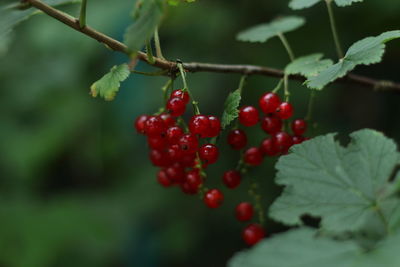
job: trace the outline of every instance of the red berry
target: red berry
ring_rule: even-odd
[[[153,149],[163,149],[165,147],[166,143],[166,138],[160,135],[161,136],[149,136],[147,139],[149,147]]]
[[[194,195],[198,193],[198,189],[191,187],[189,183],[185,182],[184,182],[180,184],[180,187],[183,193],[190,195]]]
[[[265,235],[265,233],[262,227],[258,224],[250,224],[243,230],[242,235],[243,238],[246,243],[247,244],[251,246],[259,242]]]
[[[222,193],[217,189],[212,189],[208,191],[207,191],[204,196],[204,199],[203,199],[206,205],[210,208],[217,208],[222,204],[224,197]]]
[[[179,162],[184,166],[187,167],[194,167],[196,164],[196,154],[194,153],[190,154],[183,154],[183,156],[181,156],[181,158]]]
[[[241,203],[240,203],[236,206],[235,211],[237,220],[242,221],[247,221],[251,219],[253,215],[254,212],[252,204],[251,204],[247,202],[243,202]]]
[[[265,138],[261,144],[260,148],[264,155],[272,156],[276,156],[279,152],[277,149],[275,142],[275,138]]]
[[[282,127],[282,120],[279,118],[275,116],[266,116],[266,117],[262,119],[261,128],[267,133],[272,135],[276,133],[277,132],[281,131]]]
[[[165,167],[169,165],[170,163],[169,159],[167,154],[160,150],[156,150],[154,149],[150,151],[150,159],[153,165],[160,167]]]
[[[275,134],[274,138],[276,150],[282,153],[286,153],[289,148],[289,147],[293,145],[293,141],[291,136],[288,133],[284,132],[277,132],[279,133]]]
[[[239,111],[239,122],[245,126],[252,126],[258,123],[259,119],[259,115],[258,111],[255,107],[251,106],[243,106]]]
[[[190,187],[195,189],[198,190],[198,189],[203,182],[199,171],[197,168],[186,173],[185,180],[185,181]]]
[[[168,187],[172,185],[173,185],[173,183],[169,178],[165,171],[166,170],[160,170],[157,174],[157,179],[158,183],[164,187]]]
[[[182,98],[178,97],[174,97],[169,99],[166,106],[172,116],[176,117],[180,116],[184,114],[186,109],[186,104]]]
[[[302,142],[306,140],[303,136],[293,136],[292,139],[293,145],[302,143]]]
[[[241,129],[237,129],[229,132],[228,137],[228,143],[233,149],[238,150],[242,149],[243,148],[247,145],[247,137],[244,131],[240,130]]]
[[[150,117],[147,115],[142,115],[138,117],[137,117],[134,124],[135,127],[137,132],[141,134],[145,134],[145,124],[146,120]]]
[[[274,93],[270,92],[272,93],[267,93],[260,97],[259,101],[259,105],[262,111],[267,114],[269,113],[273,113],[278,108],[281,103],[281,101],[278,95]]]
[[[263,155],[261,151],[258,147],[251,147],[247,149],[244,155],[244,162],[252,166],[257,166],[261,164],[263,159]]]
[[[165,171],[168,176],[168,178],[172,181],[176,183],[180,183],[184,181],[185,176],[185,172],[183,167],[178,163],[175,164],[166,168]]]
[[[208,131],[207,137],[213,137],[218,136],[221,130],[221,124],[219,119],[215,116],[208,116],[209,121],[210,123],[210,127]]]
[[[219,152],[218,148],[215,145],[211,144],[205,144],[199,148],[199,156],[202,161],[207,164],[212,164],[216,162],[218,160]]]
[[[282,102],[276,110],[276,114],[279,118],[284,119],[289,119],[293,114],[293,108],[291,104],[287,102]]]
[[[174,144],[170,146],[169,146],[166,152],[171,163],[172,162],[177,162],[181,160],[183,155],[183,154],[179,146],[180,145]]]
[[[179,97],[177,98],[182,98],[182,99],[186,105],[188,103],[190,98],[188,93],[186,90],[185,92],[180,89],[176,90],[174,90],[171,94],[170,98]]]
[[[167,128],[170,127],[175,126],[176,121],[175,120],[170,114],[166,113],[163,113],[158,116],[164,121],[164,122]]]
[[[145,134],[148,136],[158,136],[162,134],[162,133],[166,131],[166,126],[164,122],[160,117],[156,116],[151,116],[146,120],[145,125]]]
[[[179,139],[178,143],[182,151],[186,154],[192,154],[196,153],[199,145],[199,142],[196,136],[192,134],[185,134]]]
[[[231,189],[233,189],[240,185],[241,180],[241,176],[240,172],[233,170],[228,170],[230,171],[226,171],[223,175],[223,181],[226,186]]]
[[[210,122],[208,117],[203,115],[194,115],[189,122],[189,129],[192,134],[197,134],[201,136],[199,137],[207,137],[210,127]]]
[[[170,144],[176,144],[181,137],[182,137],[184,133],[182,129],[181,128],[177,126],[173,126],[173,127],[168,128],[166,132],[166,136],[167,140]]]
[[[294,134],[300,136],[304,134],[307,128],[307,122],[305,120],[301,119],[297,119],[292,122],[291,126],[293,133]]]

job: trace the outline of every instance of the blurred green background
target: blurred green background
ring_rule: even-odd
[[[139,114],[155,112],[162,103],[160,87],[167,81],[165,77],[147,77],[132,75],[123,85],[114,102],[107,102],[89,96],[89,87],[114,65],[123,63],[127,60],[125,56],[108,50],[96,42],[43,15],[34,17],[17,28],[7,52],[2,39],[0,66],[0,266],[8,267],[87,266],[133,266],[137,267],[168,266],[224,266],[233,253],[245,247],[241,239],[241,231],[244,225],[236,221],[233,215],[233,207],[240,201],[249,200],[246,181],[235,191],[226,190],[221,184],[222,171],[234,167],[239,155],[230,152],[221,138],[222,155],[218,164],[209,168],[208,185],[222,188],[226,198],[225,204],[218,210],[207,210],[198,197],[183,195],[178,188],[164,189],[155,182],[156,168],[152,167],[148,159],[145,138],[134,132],[133,121]],[[237,43],[234,38],[236,33],[255,24],[266,22],[280,15],[293,14],[307,17],[307,25],[296,31],[286,35],[298,56],[322,51],[329,58],[335,58],[326,9],[322,3],[308,10],[295,12],[287,7],[288,1],[200,0],[193,4],[184,4],[169,10],[160,30],[161,39],[165,56],[170,59],[219,63],[246,63],[282,68],[288,63],[288,58],[277,38],[266,44]],[[371,89],[347,85],[332,85],[318,95],[314,115],[318,127],[312,135],[338,132],[342,135],[366,127],[380,130],[399,141],[398,117],[400,113],[399,95],[391,92],[375,92]],[[346,8],[335,8],[339,28],[344,48],[364,37],[399,28],[400,2],[391,0],[369,1]],[[241,75],[198,73],[189,75],[189,84],[204,113],[221,115],[223,102],[229,92],[237,87]],[[122,0],[116,1],[89,1],[88,21],[91,26],[121,40],[125,28],[131,23],[129,16],[135,1]],[[355,72],[377,78],[400,81],[398,63],[400,56],[399,41],[389,44],[383,64],[358,68]],[[264,165],[250,173],[262,184],[263,202],[266,209],[281,190],[273,184],[275,159],[267,159]],[[263,92],[271,90],[278,81],[273,78],[253,76],[249,79],[244,92],[243,103],[254,104]],[[297,82],[291,82],[290,87],[297,117],[305,117],[309,92]],[[265,135],[257,126],[250,131],[251,144],[257,145]],[[281,225],[267,220],[266,230],[269,235],[286,229]],[[70,6],[65,9],[73,14],[77,14],[78,7]],[[152,70],[141,62],[137,68],[146,71]]]

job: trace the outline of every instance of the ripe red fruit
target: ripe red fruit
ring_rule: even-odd
[[[199,145],[199,142],[196,136],[192,134],[185,134],[179,139],[178,143],[182,151],[186,154],[192,154],[196,153]]]
[[[241,176],[240,172],[233,170],[228,170],[230,171],[226,171],[223,175],[223,182],[228,188],[233,189],[240,185],[241,180]]]
[[[253,208],[252,204],[247,202],[242,202],[237,205],[235,209],[235,212],[237,220],[242,221],[246,221],[250,220],[253,216],[254,211]]]
[[[282,120],[279,118],[275,116],[266,116],[266,117],[262,119],[262,121],[261,126],[264,131],[269,134],[272,135],[282,130]]]
[[[173,183],[169,178],[165,171],[166,170],[160,170],[157,174],[157,179],[158,183],[164,187],[169,187],[173,185]]]
[[[265,235],[265,233],[262,227],[258,224],[250,224],[243,230],[242,235],[243,238],[246,243],[247,244],[251,246],[259,242]]]
[[[247,137],[244,131],[240,130],[241,129],[237,129],[229,132],[228,137],[228,143],[233,149],[238,150],[242,149],[243,148],[247,145]]]
[[[145,124],[146,120],[150,117],[147,115],[140,115],[140,116],[136,118],[134,125],[137,132],[141,134],[145,134]]]
[[[166,113],[163,113],[158,116],[164,121],[164,122],[167,128],[170,127],[175,126],[176,121],[175,120],[170,114]]]
[[[272,156],[276,156],[279,152],[277,149],[275,142],[275,138],[267,138],[265,139],[264,139],[260,146],[260,148],[264,155]]]
[[[167,102],[166,108],[168,109],[171,115],[172,116],[176,117],[180,116],[184,114],[186,109],[186,104],[184,100],[182,98],[178,97],[172,97],[174,98],[170,98]]]
[[[276,150],[282,153],[286,153],[289,148],[289,147],[293,145],[293,141],[291,136],[288,133],[284,132],[280,132],[276,134],[275,134],[274,138]]]
[[[185,182],[184,182],[180,184],[180,187],[183,193],[190,195],[194,195],[198,193],[198,189],[191,187],[189,183]]]
[[[183,166],[188,167],[194,167],[196,164],[196,154],[194,153],[190,154],[186,154],[182,153],[183,155],[181,157],[180,161],[179,161]]]
[[[239,122],[245,126],[252,126],[258,123],[259,119],[259,115],[258,111],[255,107],[251,106],[243,106],[239,111]]]
[[[183,155],[183,154],[179,146],[180,145],[174,144],[167,148],[166,152],[171,163],[172,162],[177,162],[181,160]]]
[[[159,150],[154,149],[150,151],[150,155],[149,156],[151,161],[153,165],[160,167],[165,167],[169,165],[170,163],[169,159],[167,154],[160,150]]]
[[[188,103],[190,99],[189,95],[187,91],[184,92],[183,90],[179,89],[178,90],[174,90],[171,94],[170,98],[179,97],[177,98],[182,98],[182,99],[186,105]]]
[[[149,147],[153,149],[160,149],[160,150],[164,148],[166,144],[166,138],[160,135],[158,136],[149,136],[147,139]]]
[[[292,139],[293,145],[302,143],[302,142],[306,140],[303,136],[293,136]]]
[[[183,182],[185,177],[185,173],[184,169],[179,163],[175,163],[175,164],[166,168],[165,171],[168,176],[168,178],[172,181],[176,183],[181,183]]]
[[[284,119],[289,119],[293,114],[293,108],[291,104],[287,102],[282,102],[276,110],[276,114],[279,118]]]
[[[208,116],[209,121],[210,125],[210,127],[207,134],[207,137],[213,137],[218,136],[221,130],[221,124],[219,119],[215,116]]]
[[[162,133],[166,131],[166,126],[164,122],[160,117],[156,116],[150,116],[146,121],[144,126],[145,134],[148,136],[158,136],[162,134]]]
[[[260,97],[259,101],[259,105],[262,111],[267,114],[269,113],[273,113],[278,108],[281,103],[281,101],[278,95],[274,93],[270,92],[272,93],[267,93]]]
[[[244,155],[244,162],[252,166],[257,166],[261,164],[263,159],[263,155],[261,151],[258,147],[251,147],[247,149]]]
[[[192,188],[198,190],[198,189],[202,183],[203,183],[202,178],[198,169],[194,169],[186,173],[185,179],[185,183],[186,183]]]
[[[205,144],[199,148],[199,156],[202,161],[207,164],[212,164],[216,162],[218,160],[219,152],[218,148],[215,145],[211,144]]]
[[[305,120],[301,119],[297,119],[292,122],[291,126],[293,133],[294,134],[300,136],[304,134],[307,128],[307,122]]]
[[[208,191],[207,191],[204,196],[204,199],[203,199],[206,205],[210,208],[217,208],[222,204],[224,197],[222,193],[217,189],[212,189]]]
[[[210,122],[208,117],[203,115],[194,115],[189,122],[189,129],[192,134],[197,134],[201,136],[199,137],[207,137],[209,132],[210,126]]]
[[[173,126],[173,127],[168,128],[166,132],[166,136],[168,143],[172,144],[176,144],[181,137],[182,137],[184,133],[182,129],[181,128],[177,126]]]

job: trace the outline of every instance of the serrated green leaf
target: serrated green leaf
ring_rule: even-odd
[[[96,98],[98,94],[106,100],[109,101],[113,100],[120,87],[120,83],[128,78],[130,74],[129,67],[126,63],[118,66],[113,66],[110,71],[110,72],[105,75],[99,80],[94,83],[91,87],[91,95]]]
[[[400,30],[384,32],[380,35],[375,37],[368,37],[353,44],[348,50],[345,56],[337,63],[321,72],[316,76],[312,77],[306,81],[307,87],[320,90],[328,84],[344,76],[358,65],[368,65],[378,63],[380,62],[385,51],[385,43],[394,39],[400,38]]]
[[[241,98],[241,93],[240,89],[237,89],[229,94],[224,104],[224,111],[222,116],[222,120],[221,124],[223,129],[227,126],[234,120],[238,117],[238,108],[240,104]]]
[[[160,0],[147,0],[142,3],[139,13],[137,11],[135,22],[130,26],[127,29],[124,36],[124,42],[133,53],[141,49],[145,45],[146,41],[150,40],[152,37],[162,18],[164,11],[164,1]]]
[[[330,134],[316,138],[293,147],[289,155],[281,157],[276,166],[278,170],[276,183],[287,186],[283,193],[273,204],[270,209],[270,217],[287,225],[297,225],[302,223],[300,217],[305,214],[322,217],[321,224],[326,230],[335,232],[344,231],[355,231],[361,229],[369,218],[379,216],[377,209],[386,210],[385,201],[382,194],[388,186],[388,180],[394,167],[399,161],[399,155],[395,143],[378,132],[366,129],[355,132],[351,135],[352,141],[347,147],[343,147],[334,140],[334,135]]]
[[[300,27],[305,24],[305,19],[301,17],[295,16],[290,16],[288,17],[284,17],[276,19],[269,23],[261,24],[250,28],[246,30],[239,33],[236,38],[238,41],[253,42],[266,42],[271,38],[280,34],[287,32],[292,31]]]
[[[325,1],[323,0],[293,0],[289,3],[289,7],[296,10],[301,9],[308,8],[320,2]],[[334,0],[334,1],[337,5],[341,7],[348,6],[356,2],[363,2],[363,0]]]
[[[320,72],[331,66],[333,64],[332,60],[328,59],[321,60],[322,56],[324,55],[317,53],[319,54],[314,54],[302,57],[296,59],[285,68],[285,73],[290,75],[291,74],[299,74],[308,78],[315,76]]]
[[[291,230],[285,233],[274,236],[261,242],[249,250],[237,253],[228,263],[228,267],[320,267],[351,267],[354,260],[361,251],[357,245],[350,241],[344,242],[335,241],[325,237],[316,237],[316,231],[308,228],[301,228],[299,229]]]

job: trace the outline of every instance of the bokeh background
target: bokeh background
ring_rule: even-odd
[[[184,266],[225,266],[227,260],[237,251],[245,248],[240,234],[244,225],[234,220],[233,209],[239,201],[248,200],[246,180],[236,191],[229,191],[222,187],[221,177],[224,170],[234,167],[239,155],[230,151],[221,138],[222,155],[218,164],[209,168],[208,185],[222,188],[226,198],[225,204],[217,210],[208,210],[197,196],[185,196],[178,188],[164,189],[156,183],[156,170],[148,161],[145,138],[134,132],[133,121],[139,114],[156,112],[162,103],[160,87],[167,81],[165,77],[148,77],[133,75],[123,84],[114,102],[107,102],[89,96],[89,87],[114,65],[123,63],[127,60],[125,56],[108,50],[96,42],[43,15],[37,15],[17,28],[8,46],[1,39],[0,76],[0,267],[93,266],[175,267]],[[169,10],[160,30],[163,51],[167,58],[188,61],[255,64],[282,68],[289,62],[286,53],[276,38],[266,44],[238,43],[234,38],[236,33],[255,24],[266,22],[278,16],[290,14],[305,16],[308,23],[297,31],[286,35],[297,56],[320,52],[335,60],[335,51],[332,42],[326,9],[322,3],[308,10],[294,12],[287,7],[288,1],[199,0],[194,4],[184,4]],[[390,92],[375,92],[370,88],[363,88],[352,85],[332,85],[317,95],[314,117],[317,128],[310,136],[338,131],[342,137],[355,130],[366,127],[376,129],[399,141],[400,94]],[[391,0],[369,1],[346,8],[335,8],[341,39],[345,48],[361,38],[400,28],[400,2]],[[223,102],[229,92],[236,89],[241,76],[229,74],[197,73],[189,75],[188,82],[204,113],[221,115]],[[90,25],[118,39],[122,39],[125,28],[131,23],[130,16],[135,1],[127,0],[112,1],[89,1],[88,20]],[[357,68],[355,72],[377,78],[400,81],[398,63],[400,59],[400,46],[397,40],[388,45],[383,64]],[[262,167],[250,173],[261,184],[265,210],[281,190],[273,184],[275,159],[267,159]],[[272,77],[250,77],[244,91],[243,103],[254,104],[262,93],[272,89],[278,81]],[[297,82],[291,82],[290,87],[297,117],[305,116],[309,91]],[[249,131],[251,145],[257,145],[265,135],[257,126]],[[268,235],[285,230],[283,226],[268,220],[266,227]],[[64,10],[76,15],[78,7],[68,6]],[[138,69],[152,71],[150,67],[140,63]]]

